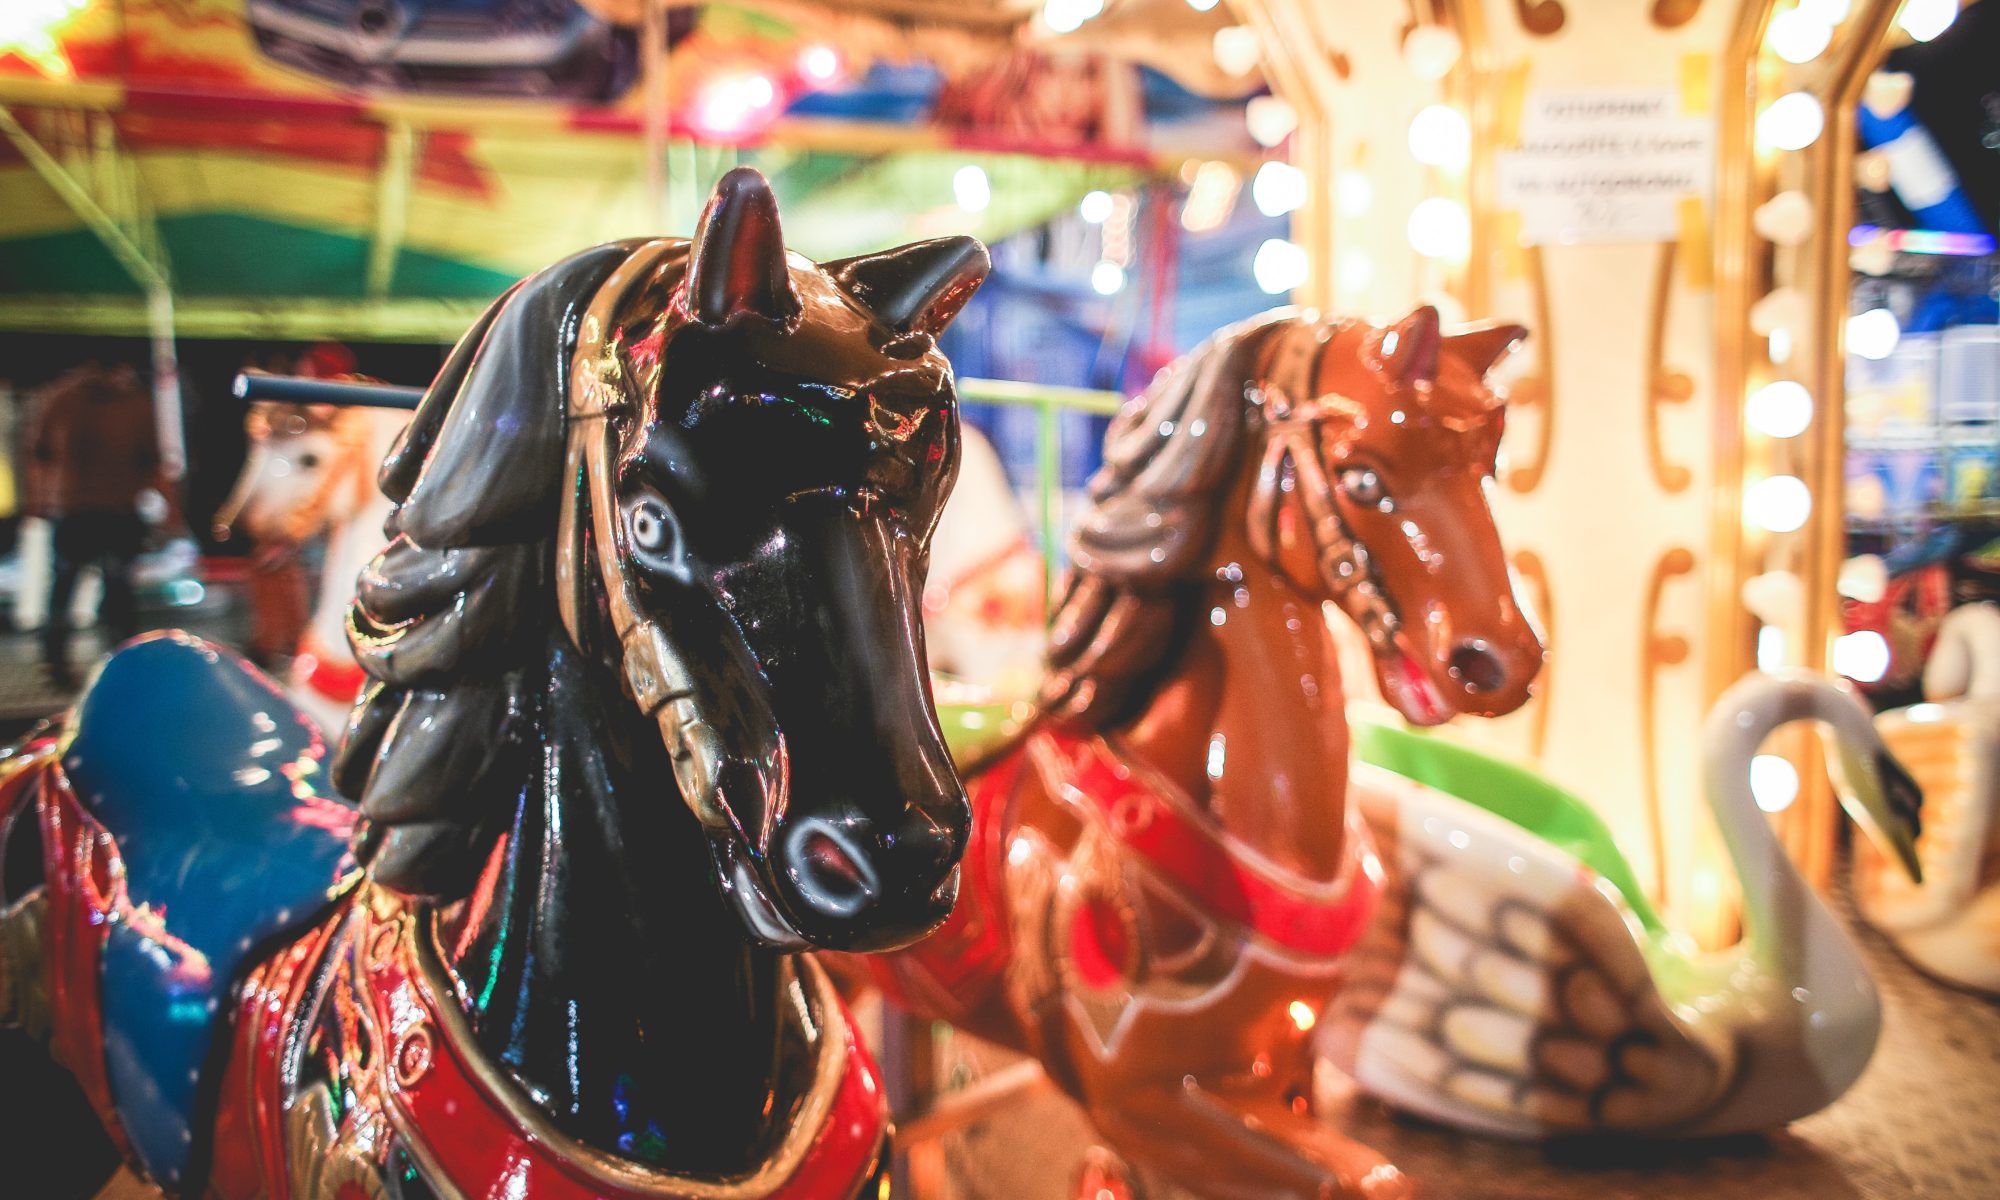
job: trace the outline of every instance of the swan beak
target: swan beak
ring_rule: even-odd
[[[1921,809],[1923,797],[1920,787],[1896,758],[1885,749],[1877,751],[1874,764],[1880,785],[1881,798],[1875,820],[1863,824],[1876,832],[1879,847],[1899,861],[1914,883],[1922,884],[1922,869],[1915,843],[1921,831]]]

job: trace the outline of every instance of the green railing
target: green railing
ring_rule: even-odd
[[[1038,520],[1045,565],[1045,588],[1053,607],[1053,591],[1062,569],[1061,488],[1062,445],[1061,415],[1066,412],[1105,416],[1116,414],[1126,399],[1116,392],[999,380],[967,378],[958,380],[959,397],[965,402],[1035,409],[1037,416],[1035,465]]]

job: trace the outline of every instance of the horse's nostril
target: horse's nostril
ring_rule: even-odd
[[[1468,642],[1455,647],[1450,656],[1450,668],[1452,675],[1474,693],[1488,693],[1499,690],[1506,683],[1506,671],[1499,657],[1482,643]]]
[[[807,836],[802,847],[807,866],[823,885],[839,887],[858,892],[866,887],[862,872],[850,854],[825,832],[814,831]]]

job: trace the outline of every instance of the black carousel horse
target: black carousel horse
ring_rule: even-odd
[[[537,274],[496,303],[455,349],[382,472],[393,540],[360,578],[350,640],[371,679],[333,756],[267,680],[227,653],[183,634],[155,635],[114,656],[59,736],[37,739],[10,760],[0,787],[0,1018],[46,1037],[133,1164],[170,1191],[225,1200],[457,1197],[847,1197],[879,1175],[886,1119],[876,1075],[808,946],[879,952],[923,936],[951,909],[968,812],[928,697],[918,607],[932,529],[957,467],[954,379],[934,340],[986,275],[987,255],[971,238],[945,239],[819,266],[784,252],[773,194],[753,170],[724,177],[694,236],[590,249]]]

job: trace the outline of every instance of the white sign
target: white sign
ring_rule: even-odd
[[[1528,244],[1667,241],[1679,237],[1679,201],[1688,196],[1707,196],[1712,185],[1713,125],[1709,118],[1682,116],[1677,89],[1595,89],[1529,92],[1525,100],[1519,148],[1503,151],[1498,158],[1498,203],[1521,213],[1523,241]]]

